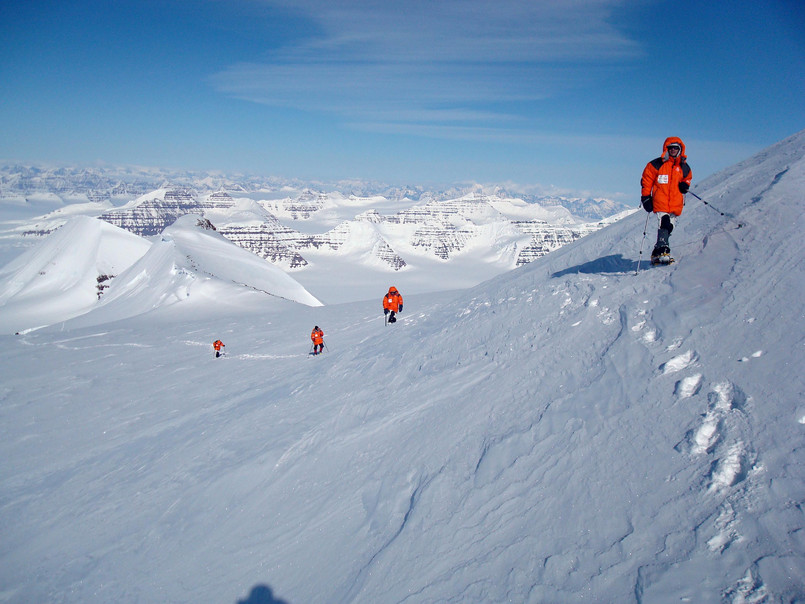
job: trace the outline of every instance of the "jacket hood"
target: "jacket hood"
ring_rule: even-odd
[[[397,291],[397,289],[393,286],[389,288],[388,293],[396,293]]]
[[[681,146],[681,152],[679,157],[686,160],[686,150],[684,142],[680,138],[676,137],[669,137],[665,139],[663,146],[663,152],[662,154],[664,158],[668,158],[668,145],[675,143]]]

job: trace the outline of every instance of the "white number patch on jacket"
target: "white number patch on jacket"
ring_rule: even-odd
[[[657,182],[660,184],[668,184],[669,182],[669,175],[661,174],[662,175],[658,175]]]

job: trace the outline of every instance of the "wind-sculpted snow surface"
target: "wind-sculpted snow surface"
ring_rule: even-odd
[[[693,188],[727,215],[690,200],[672,236],[675,265],[636,270],[644,216],[634,216],[468,291],[408,297],[398,323],[385,327],[377,302],[321,307],[284,303],[232,315],[209,308],[204,320],[164,308],[147,316],[89,329],[66,325],[2,340],[6,353],[0,390],[0,527],[0,580],[6,602],[237,601],[259,592],[287,602],[789,602],[805,600],[805,405],[803,401],[803,246],[795,220],[805,182],[805,135],[799,135]],[[325,331],[326,353],[309,358],[309,334],[314,323]],[[220,337],[227,355],[215,360],[210,343]]]

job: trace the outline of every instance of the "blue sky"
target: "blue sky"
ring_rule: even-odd
[[[140,0],[0,2],[0,156],[4,161],[127,164],[329,180],[355,178],[399,184],[510,183],[532,190],[583,192],[637,199],[639,175],[646,162],[659,154],[663,138],[673,135],[685,139],[695,182],[805,127],[805,4],[799,0],[738,1],[520,0],[363,0]]]

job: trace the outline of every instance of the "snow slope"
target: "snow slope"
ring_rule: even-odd
[[[463,292],[408,297],[399,323],[385,327],[377,303],[314,307],[284,302],[235,314],[210,308],[204,320],[177,312],[177,304],[123,321],[89,328],[70,323],[17,337],[1,336],[5,354],[0,391],[0,600],[64,602],[788,602],[805,600],[805,432],[802,244],[796,219],[805,182],[805,134],[801,133],[693,188],[717,210],[691,198],[670,241],[679,263],[654,269],[638,263],[645,217],[639,213],[510,273]],[[323,326],[329,351],[320,357],[307,357],[312,324]],[[210,344],[217,337],[226,343],[227,356],[214,360]]]
[[[188,301],[194,291],[202,294],[202,302],[207,304],[226,303],[228,298],[244,287],[257,292],[312,306],[321,306],[320,302],[284,271],[259,257],[237,246],[207,226],[207,222],[198,215],[184,215],[164,231],[159,239],[139,261],[113,281],[99,308],[80,324],[95,324],[132,316],[162,305]]]
[[[46,325],[85,313],[98,303],[98,276],[103,275],[117,275],[146,253],[150,246],[148,241],[109,224],[86,216],[76,216],[36,247],[27,251],[0,269],[0,330],[6,332]]]
[[[165,230],[159,240],[154,243],[102,221],[87,217],[74,217],[34,248],[0,269],[0,330],[8,333],[33,329],[81,316],[73,325],[94,325],[131,317],[165,305],[181,303],[209,305],[231,305],[244,296],[244,290],[314,306],[322,304],[281,269],[239,247],[203,225],[205,221],[200,216],[186,215]],[[115,277],[102,283],[108,287],[99,297],[99,275]]]

